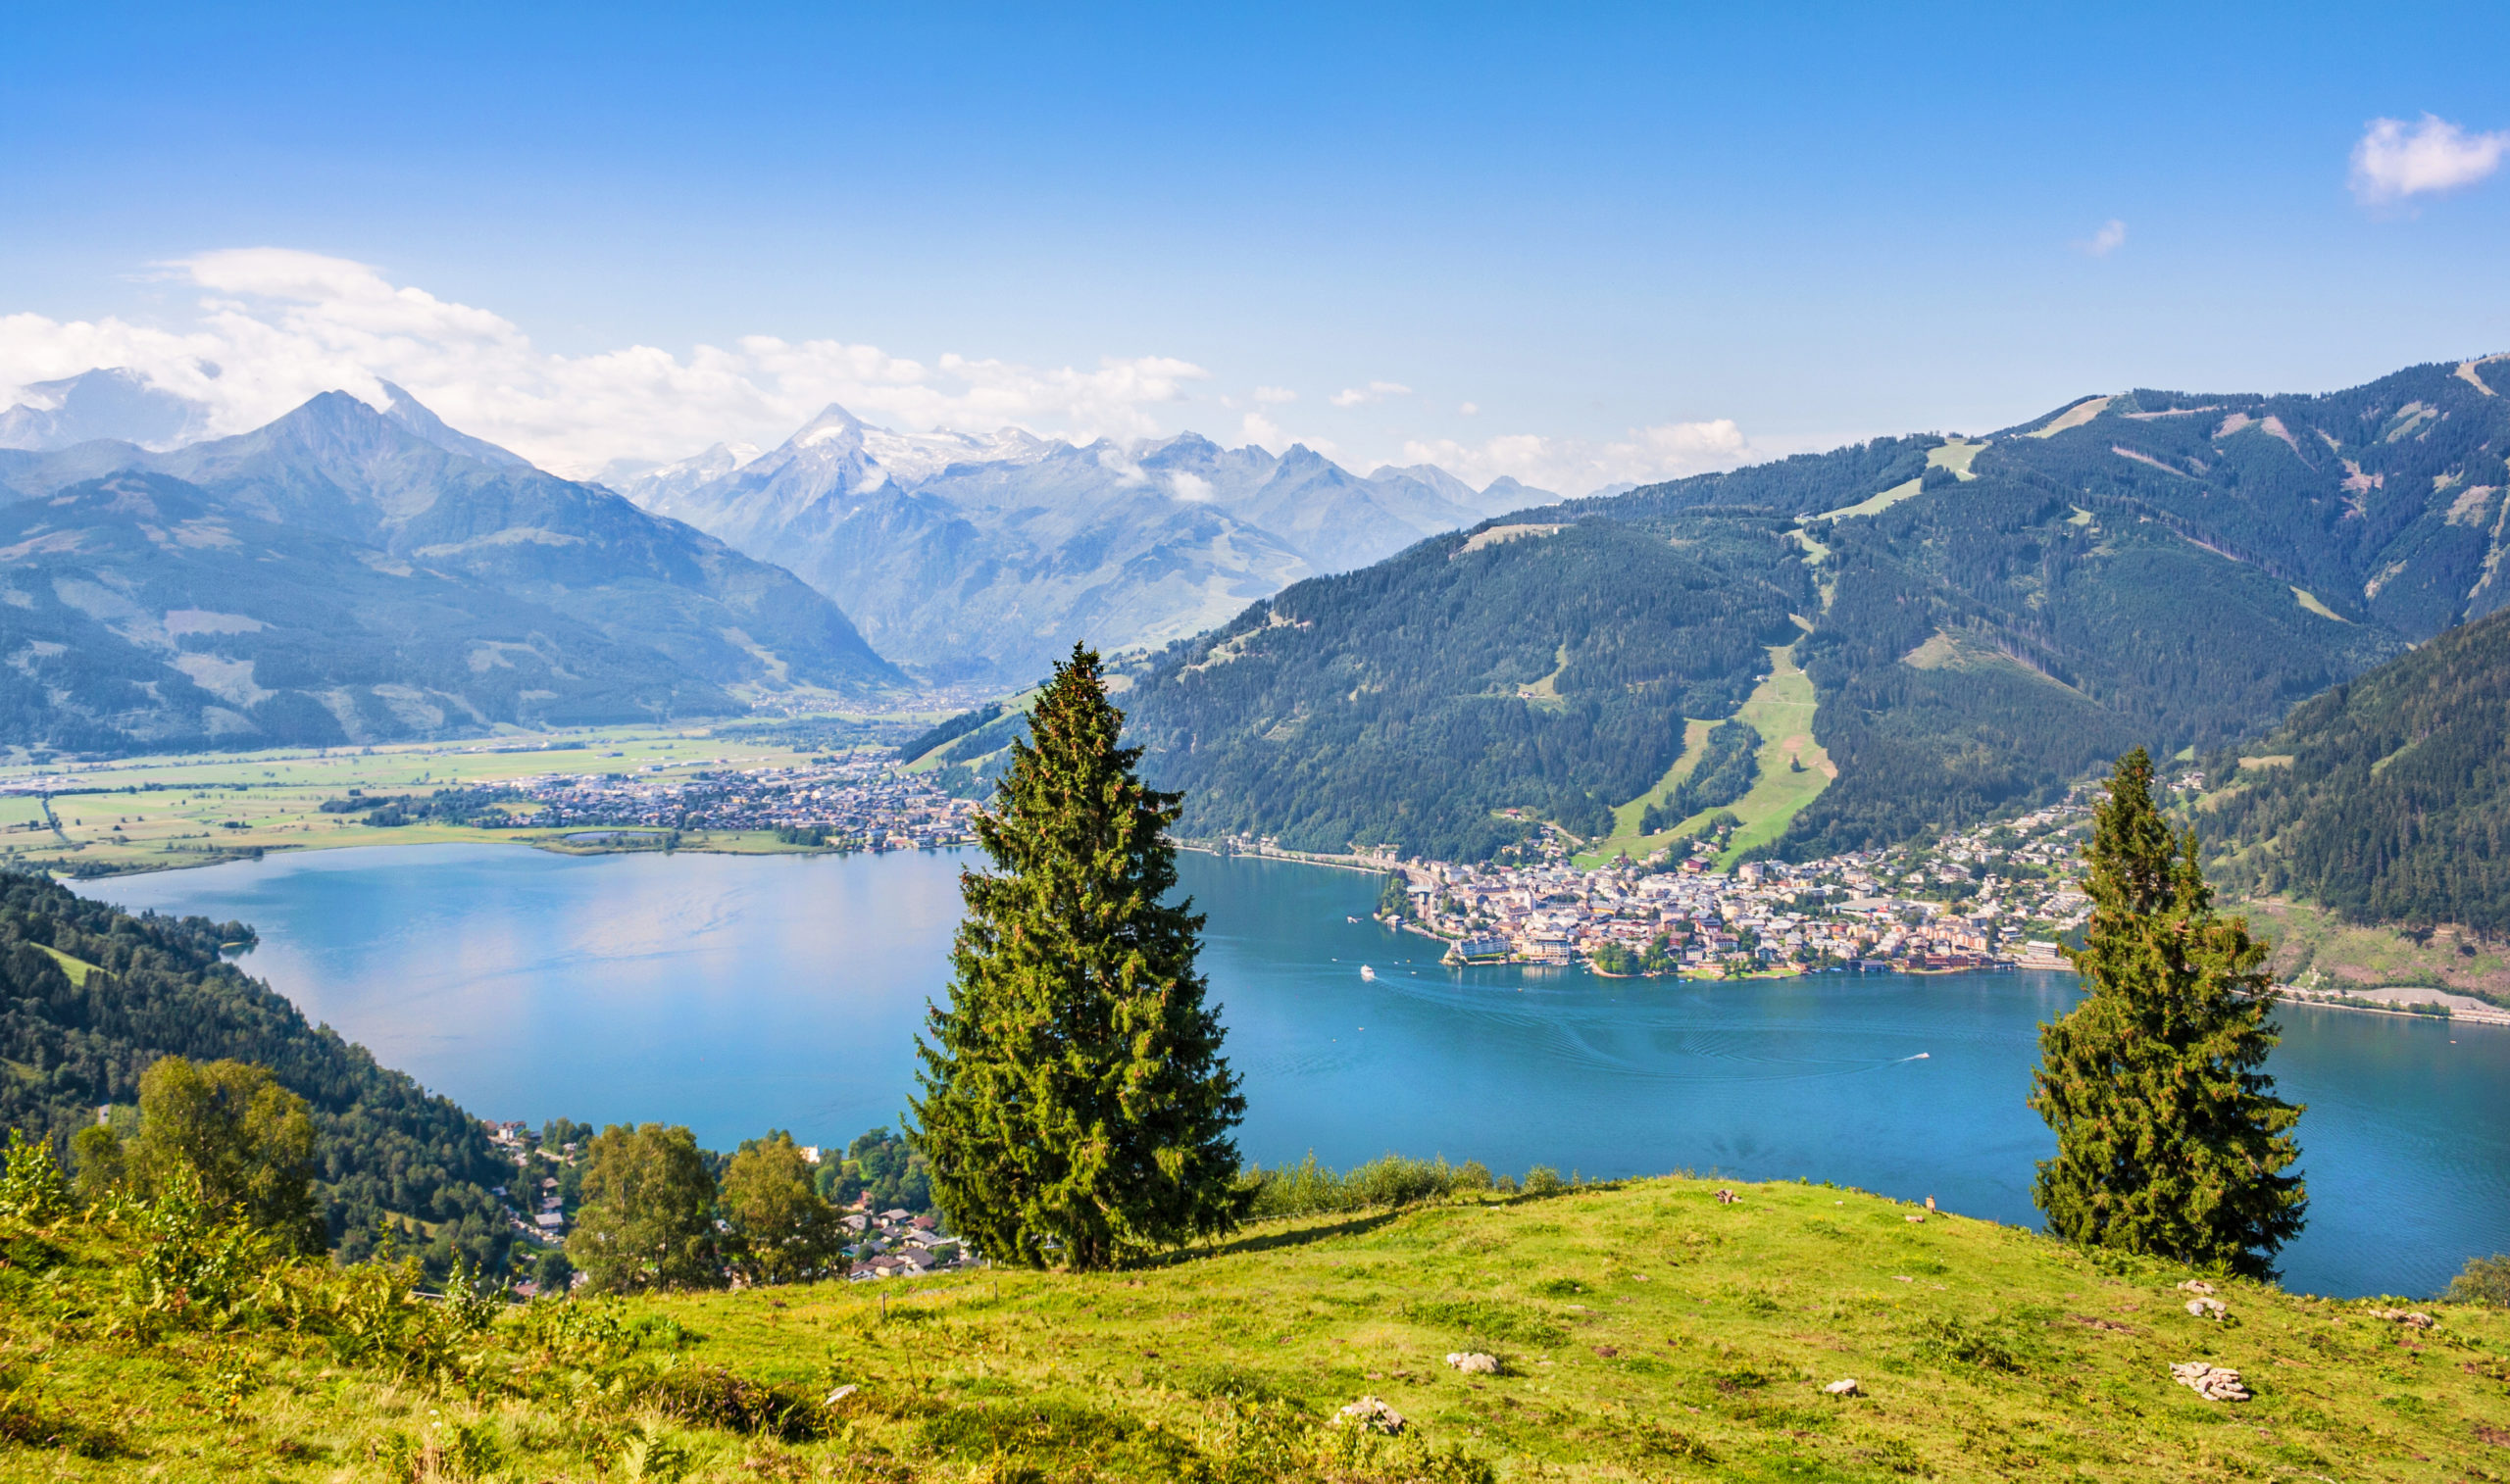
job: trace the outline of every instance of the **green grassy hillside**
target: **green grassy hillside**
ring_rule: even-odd
[[[2381,1304],[2328,1302],[2226,1282],[2221,1321],[2188,1315],[2183,1271],[2134,1261],[2098,1262],[2031,1233],[1824,1186],[1733,1186],[1673,1177],[1561,1194],[1268,1223],[1213,1253],[1139,1271],[1088,1276],[980,1272],[932,1280],[536,1306],[475,1331],[368,1267],[343,1276],[310,1268],[217,1316],[155,1306],[100,1265],[132,1237],[70,1221],[45,1234],[0,1225],[0,1475],[25,1478],[918,1480],[1634,1479],[2497,1479],[2510,1469],[2510,1312],[2438,1304],[2430,1329],[2380,1317]],[[2172,1380],[2170,1365],[2195,1359],[2238,1370],[2254,1400],[2210,1402]],[[1364,1439],[1325,1422],[1360,1397],[1379,1397],[1407,1422],[1400,1438]],[[1451,1351],[1496,1355],[1501,1374],[1466,1376],[1443,1361]]]

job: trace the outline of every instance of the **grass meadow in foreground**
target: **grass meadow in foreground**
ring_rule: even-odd
[[[928,1280],[537,1304],[471,1335],[387,1343],[383,1298],[298,1300],[250,1324],[133,1334],[125,1273],[81,1263],[101,1238],[9,1230],[0,1290],[1,1475],[13,1479],[1267,1480],[2500,1479],[2510,1468],[2510,1312],[2429,1304],[2430,1329],[2381,1316],[2386,1303],[2327,1301],[2218,1280],[2224,1319],[2191,1316],[2181,1270],[2132,1260],[2098,1261],[2031,1233],[1825,1186],[1737,1185],[1670,1178],[1528,1196],[1264,1221],[1219,1249],[1133,1270],[1087,1276],[987,1270]],[[2209,1402],[2173,1380],[2170,1365],[2194,1359],[2238,1370],[2254,1401]],[[1330,1424],[1338,1409],[1378,1397],[1406,1421],[1400,1437]],[[1443,1357],[1478,1350],[1500,1358],[1499,1375],[1461,1375]]]

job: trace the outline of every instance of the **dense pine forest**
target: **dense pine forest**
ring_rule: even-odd
[[[2250,889],[2313,900],[2357,919],[2420,925],[2459,922],[2491,936],[2510,935],[2510,615],[2497,614],[2440,636],[2390,664],[2310,700],[2265,740],[2221,752],[2209,761],[2208,781],[2216,788],[2199,816],[2227,880]]]
[[[223,960],[222,945],[251,938],[242,924],[127,914],[81,898],[39,876],[0,874],[0,1124],[48,1137],[59,1146],[108,1105],[129,1109],[145,1067],[163,1056],[258,1063],[310,1105],[315,1126],[319,1192],[330,1240],[346,1258],[368,1250],[377,1218],[435,1226],[431,1244],[441,1260],[458,1244],[477,1261],[502,1260],[508,1237],[489,1188],[512,1173],[473,1117],[326,1027],[313,1027],[285,999]]]

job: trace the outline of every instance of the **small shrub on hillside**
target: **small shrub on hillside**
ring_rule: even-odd
[[[1340,1173],[1320,1164],[1312,1153],[1298,1163],[1270,1170],[1254,1165],[1240,1179],[1240,1189],[1251,1191],[1250,1215],[1258,1218],[1323,1214],[1428,1204],[1493,1188],[1489,1169],[1476,1161],[1453,1166],[1442,1158],[1416,1161],[1391,1154]]]
[[[1933,1360],[1963,1363],[2004,1372],[2019,1372],[2023,1367],[2015,1352],[1999,1338],[1956,1317],[1938,1317],[1926,1320],[1919,1328],[1919,1351]]]
[[[824,1410],[811,1395],[793,1388],[771,1386],[753,1381],[719,1366],[678,1366],[664,1371],[644,1388],[641,1399],[657,1410],[687,1422],[744,1434],[768,1436],[789,1443],[809,1441],[825,1436],[828,1429]]]
[[[1529,1171],[1523,1183],[1524,1195],[1539,1198],[1557,1195],[1571,1188],[1555,1168],[1545,1165],[1536,1165]]]
[[[2497,1254],[2489,1258],[2471,1258],[2464,1269],[2450,1284],[2446,1297],[2453,1302],[2510,1307],[2510,1255]]]
[[[1716,1462],[1716,1457],[1705,1444],[1685,1433],[1651,1422],[1639,1424],[1631,1437],[1632,1451],[1641,1459],[1704,1464]]]
[[[653,1424],[647,1423],[626,1439],[616,1459],[615,1471],[619,1477],[634,1484],[676,1484],[689,1472],[694,1460],[688,1448]]]
[[[4,1165],[0,1165],[0,1215],[12,1215],[37,1226],[65,1214],[70,1211],[69,1187],[47,1142],[28,1142],[22,1130],[11,1128]]]

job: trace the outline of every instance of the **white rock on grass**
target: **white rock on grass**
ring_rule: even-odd
[[[1860,1395],[1860,1382],[1852,1377],[1834,1381],[1822,1388],[1826,1394],[1844,1397]]]
[[[2372,1317],[2401,1324],[2412,1328],[2427,1329],[2434,1328],[2436,1322],[2432,1315],[2420,1311],[2381,1309],[2371,1311]]]
[[[1363,1396],[1359,1400],[1340,1409],[1332,1419],[1335,1426],[1355,1426],[1386,1436],[1398,1435],[1404,1431],[1407,1422],[1402,1415],[1380,1399],[1371,1396]]]
[[[2215,1286],[2203,1280],[2191,1279],[2178,1284],[2180,1290],[2193,1294],[2210,1296],[2218,1291]]]
[[[2243,1402],[2251,1399],[2250,1393],[2242,1384],[2238,1372],[2202,1361],[2173,1363],[2171,1370],[2173,1377],[2207,1401]]]
[[[2228,1314],[2227,1305],[2219,1299],[2200,1297],[2189,1300],[2184,1307],[2187,1312],[2196,1317],[2220,1320]]]
[[[1496,1357],[1482,1353],[1450,1353],[1445,1358],[1445,1362],[1462,1373],[1497,1375],[1501,1372],[1501,1363]]]

